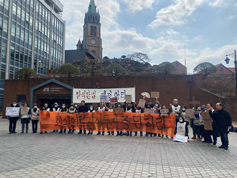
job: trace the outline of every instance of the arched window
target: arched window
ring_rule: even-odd
[[[94,32],[93,34],[93,26],[90,26],[90,33],[93,37]]]
[[[94,36],[98,35],[97,34],[97,28],[98,27],[94,26]]]

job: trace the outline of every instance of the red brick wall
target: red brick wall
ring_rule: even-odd
[[[197,88],[202,86],[202,82],[203,78],[201,75],[195,75],[191,76],[185,75],[152,75],[148,76],[128,76],[106,77],[91,77],[65,78],[55,78],[60,81],[76,88],[91,88],[95,87],[98,82],[101,88],[118,87],[136,87],[136,101],[137,103],[141,97],[142,99],[141,93],[143,92],[160,91],[160,96],[159,100],[161,104],[169,105],[173,100],[175,98],[179,99],[179,103],[188,107],[191,105],[187,104],[191,101],[193,96],[195,96],[197,101],[201,101],[201,104],[205,104],[210,102],[214,104],[219,101],[219,98],[216,96],[203,91]],[[39,78],[41,79],[17,80],[5,80],[4,99],[3,108],[10,104],[17,99],[17,95],[26,95],[27,103],[30,103],[30,89],[35,86],[49,80],[49,78]],[[36,90],[37,95],[42,93],[43,88]],[[70,90],[66,90],[60,94],[69,94]],[[51,84],[51,86],[58,86],[55,84]]]

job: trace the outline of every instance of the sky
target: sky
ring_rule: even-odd
[[[230,57],[231,60],[229,65],[226,65],[224,61],[226,54],[232,54],[237,47],[237,0],[95,0],[95,3],[100,13],[102,30],[103,56],[107,56],[110,58],[119,58],[123,55],[127,55],[136,52],[140,52],[148,54],[152,64],[159,64],[167,61],[172,62],[177,60],[185,65],[185,58],[188,71],[188,73],[192,74],[195,66],[203,62],[210,62],[214,64],[222,63],[229,67],[234,67],[234,58]],[[90,0],[60,0],[64,6],[63,18],[66,22],[66,49],[76,49],[76,45],[79,39],[83,39],[83,26],[85,13],[87,12]]]

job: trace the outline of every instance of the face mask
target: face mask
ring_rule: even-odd
[[[49,105],[45,105],[45,108],[49,107],[47,106]]]
[[[54,106],[57,107],[57,105]]]
[[[65,108],[65,106],[62,106],[62,108]]]
[[[13,104],[14,108],[16,105],[17,104]]]
[[[93,110],[93,108],[90,108],[90,110]]]
[[[74,106],[77,107],[77,105]]]
[[[72,109],[75,107],[71,106],[71,110]]]
[[[37,108],[37,106],[34,106],[34,108]]]
[[[179,120],[179,122],[183,122],[183,120]]]
[[[160,105],[157,104],[154,106],[158,107]]]

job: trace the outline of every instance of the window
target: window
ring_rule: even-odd
[[[94,36],[96,36],[97,32],[97,28],[98,27],[94,26]]]
[[[223,70],[223,68],[220,68],[221,73]]]
[[[17,95],[17,103],[20,105],[25,103],[26,101],[26,95]]]

